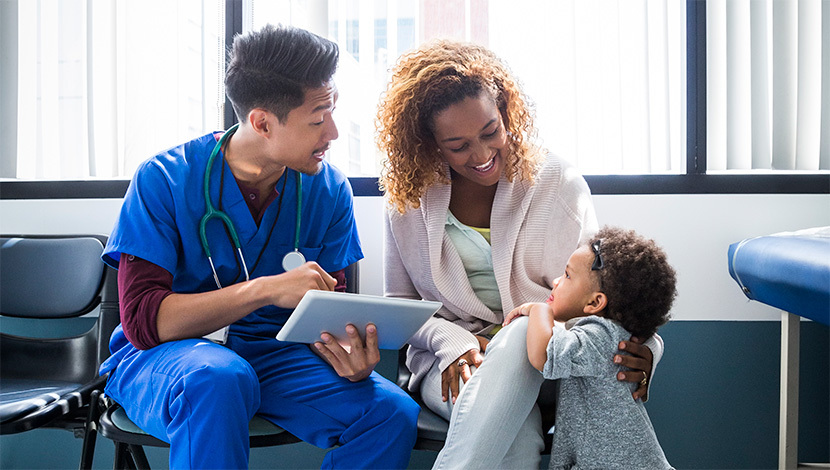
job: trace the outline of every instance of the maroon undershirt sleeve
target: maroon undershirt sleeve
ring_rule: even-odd
[[[172,286],[173,276],[169,272],[153,263],[131,255],[122,253],[119,266],[118,275],[119,296],[122,328],[127,339],[138,349],[148,349],[160,344],[157,326],[157,318],[160,305],[163,299],[172,293]],[[346,288],[345,269],[330,273],[337,280],[335,291],[345,292]]]
[[[157,325],[157,317],[161,301],[172,293],[172,286],[173,276],[166,270],[153,263],[122,252],[120,259],[118,274],[119,297],[122,328],[127,339],[138,349],[149,349],[159,344]]]
[[[346,292],[346,284],[345,269],[334,272],[328,272],[336,281],[336,285],[334,289],[337,292]]]

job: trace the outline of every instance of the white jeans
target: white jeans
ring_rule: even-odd
[[[536,402],[544,376],[529,363],[526,345],[527,317],[519,317],[497,333],[487,347],[484,360],[461,390],[455,404],[441,401],[441,373],[436,362],[423,380],[420,391],[425,404],[436,413],[450,421],[448,436],[444,447],[435,461],[433,469],[515,468],[526,469],[538,469],[541,461],[541,452],[544,447],[540,412]]]

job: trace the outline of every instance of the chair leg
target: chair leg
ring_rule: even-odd
[[[84,433],[81,458],[79,466],[79,470],[90,470],[93,464],[95,447],[97,436],[97,421],[100,415],[98,404],[98,398],[100,394],[100,390],[94,390],[91,395],[89,410],[84,426]]]
[[[128,446],[129,450],[129,454],[132,456],[132,460],[135,464],[137,470],[150,470],[150,468],[148,460],[142,446],[138,445],[130,444]]]
[[[113,462],[113,470],[135,470],[135,467],[129,454],[128,445],[121,442],[115,442],[115,450]]]

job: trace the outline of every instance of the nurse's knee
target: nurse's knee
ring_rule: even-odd
[[[409,436],[414,440],[417,433],[417,422],[420,411],[420,406],[404,391],[395,387],[390,390],[388,389],[379,397],[370,413],[376,414],[378,418],[382,417],[382,421],[387,429],[398,429],[402,436]]]
[[[206,354],[203,363],[186,374],[181,382],[182,392],[192,400],[219,400],[228,403],[238,401],[257,407],[259,402],[259,380],[252,366],[245,360],[232,351],[226,349],[216,354]]]

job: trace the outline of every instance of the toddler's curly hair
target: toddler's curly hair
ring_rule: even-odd
[[[532,181],[542,157],[535,145],[531,143],[536,137],[531,104],[506,66],[495,54],[483,47],[473,44],[447,40],[433,40],[410,52],[403,55],[393,70],[393,74],[387,89],[381,98],[376,122],[378,147],[385,155],[381,172],[380,183],[391,203],[403,214],[408,207],[417,208],[420,204],[420,198],[428,187],[436,183],[449,183],[443,172],[443,161],[433,135],[433,117],[450,106],[470,97],[477,97],[484,92],[494,97],[507,133],[508,147],[505,157],[507,178],[511,181],[517,176]]]
[[[645,339],[653,335],[659,327],[669,320],[669,313],[676,295],[676,272],[668,262],[665,252],[652,240],[639,235],[632,230],[605,226],[590,240],[589,246],[600,239],[600,253],[605,267],[593,271],[598,277],[601,291],[605,293],[609,300],[603,316],[618,322],[634,336]]]

